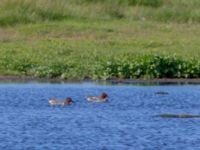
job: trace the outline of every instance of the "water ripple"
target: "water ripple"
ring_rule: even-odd
[[[45,149],[50,149],[54,150],[63,149],[77,150],[75,149],[100,150],[130,150],[135,149],[139,150],[172,149],[198,149],[200,146],[199,119],[180,119],[160,118],[154,116],[163,113],[185,113],[200,114],[200,86],[196,85],[180,86],[118,86],[108,85],[110,86],[88,84],[84,85],[74,84],[2,84],[0,87],[0,111],[1,115],[0,120],[0,149],[10,150]],[[48,98],[56,97],[62,99],[68,96],[73,97],[75,103],[68,107],[50,107],[47,102]],[[85,100],[85,96],[94,94],[98,94],[105,91],[109,94],[109,102],[100,104],[90,103]],[[154,94],[159,91],[164,91],[170,93],[165,95]]]

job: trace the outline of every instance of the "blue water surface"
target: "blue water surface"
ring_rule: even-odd
[[[22,83],[18,84],[12,83],[0,85],[0,149],[5,150],[38,150],[42,149],[57,150],[166,150],[181,150],[191,150],[200,149],[200,119],[196,118],[183,119],[169,118],[162,118],[155,116],[164,113],[181,113],[200,114],[200,85],[173,85],[151,86],[125,85],[101,85],[93,83],[69,83],[61,84],[39,83]],[[59,106],[53,107],[48,105],[48,98],[54,98],[63,99],[69,96],[76,102],[70,106]],[[102,92],[107,92],[109,96],[109,102],[103,103],[92,103],[85,100],[86,95],[98,95]],[[167,95],[159,95],[154,93],[159,91],[164,91],[170,93]]]

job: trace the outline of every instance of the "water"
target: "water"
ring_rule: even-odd
[[[40,84],[36,83],[18,84],[0,84],[0,149],[7,150],[36,150],[40,149],[61,150],[129,150],[137,149],[138,150],[164,150],[183,149],[192,150],[200,148],[200,119],[196,118],[185,119],[167,118],[161,118],[154,116],[163,113],[183,113],[200,114],[200,85],[181,85],[146,86],[128,85],[98,85],[90,83],[76,84],[50,84],[46,83]],[[48,99],[55,97],[59,99],[63,99],[71,95],[75,102],[72,106],[64,106],[52,107],[48,105]],[[84,98],[88,95],[97,95],[103,91],[107,92],[110,98],[108,103],[88,103]],[[159,91],[164,91],[170,93],[167,95],[155,95]]]

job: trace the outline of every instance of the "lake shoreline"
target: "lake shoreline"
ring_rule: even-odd
[[[190,78],[186,79],[182,78],[164,78],[146,79],[118,79],[98,80],[87,79],[79,80],[75,79],[73,80],[69,80],[58,78],[42,78],[31,76],[0,76],[0,82],[35,82],[33,81],[40,82],[60,82],[64,83],[71,82],[101,82],[116,83],[120,83],[144,84],[180,84],[200,84],[200,78]]]

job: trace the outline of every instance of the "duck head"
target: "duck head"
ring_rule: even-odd
[[[73,103],[73,101],[71,97],[67,97],[64,102],[65,105],[69,105]]]
[[[108,95],[104,92],[100,95],[100,99],[104,99],[108,98]]]

